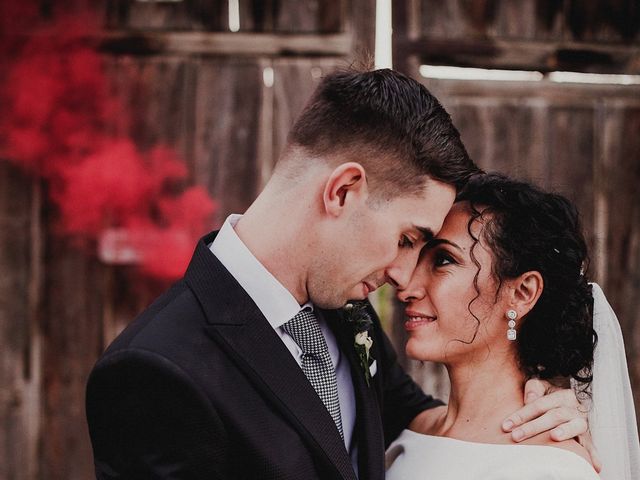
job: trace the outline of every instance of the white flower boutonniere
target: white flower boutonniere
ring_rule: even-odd
[[[370,386],[371,372],[369,367],[372,360],[370,354],[370,350],[373,344],[373,340],[369,335],[369,330],[373,323],[366,309],[366,305],[363,301],[359,303],[349,303],[345,305],[344,309],[346,313],[346,321],[352,325],[355,334],[354,341],[354,346],[359,359],[359,362],[364,374],[367,385]]]

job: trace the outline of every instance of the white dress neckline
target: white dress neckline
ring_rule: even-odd
[[[486,446],[490,445],[494,446],[513,447],[518,447],[549,448],[563,452],[579,458],[584,461],[587,465],[591,466],[591,464],[583,457],[573,451],[548,445],[523,444],[523,443],[516,444],[516,443],[509,444],[478,442],[453,438],[453,437],[438,436],[429,434],[425,434],[408,429],[404,432],[422,437],[427,437],[435,439],[441,439],[445,441],[458,442],[464,444],[476,445],[481,446]]]
[[[509,479],[530,480],[546,479],[551,480],[599,480],[598,476],[589,462],[575,452],[547,445],[499,444],[482,443],[424,434],[409,430],[404,430],[395,442],[391,444],[386,454],[387,480],[505,480]]]

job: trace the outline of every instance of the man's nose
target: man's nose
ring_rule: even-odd
[[[405,286],[399,287],[398,285],[396,294],[399,301],[406,303],[423,300],[426,295],[426,290],[427,276],[421,270],[414,269],[413,273]]]
[[[399,290],[404,290],[408,285],[410,281],[417,264],[419,255],[418,253],[412,254],[399,255],[394,261],[385,271],[389,283]]]

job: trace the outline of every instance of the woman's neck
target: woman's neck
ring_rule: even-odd
[[[503,432],[501,426],[504,419],[523,406],[523,401],[525,377],[518,368],[512,352],[492,352],[488,358],[456,365],[448,365],[447,369],[451,383],[451,392],[448,407],[445,414],[433,426],[433,434],[473,441],[492,443],[511,443],[510,435]]]

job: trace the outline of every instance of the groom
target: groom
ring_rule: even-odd
[[[362,300],[386,281],[401,289],[407,284],[422,246],[439,230],[460,186],[478,170],[469,158],[447,113],[422,85],[391,70],[369,72],[339,72],[326,76],[292,129],[286,147],[267,186],[243,216],[231,215],[219,230],[200,240],[185,276],[137,318],[109,347],[93,369],[87,389],[87,413],[98,478],[227,479],[383,479],[383,449],[422,411],[441,404],[421,391],[397,364],[395,354],[374,313],[369,307],[370,322],[356,309],[341,309],[350,300]],[[516,414],[515,419],[531,419],[530,410],[550,410],[558,396],[540,399]],[[527,426],[526,435],[551,428],[546,416]],[[571,437],[585,429],[570,416],[564,432]]]

